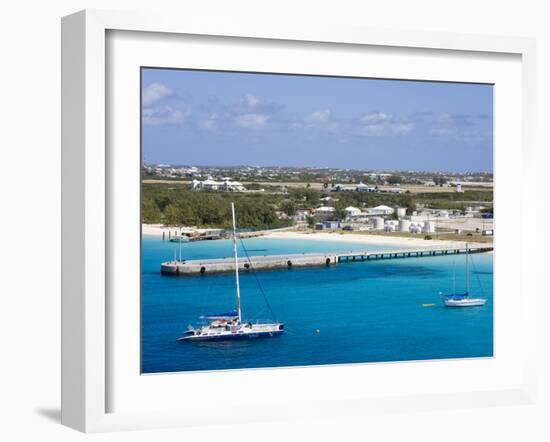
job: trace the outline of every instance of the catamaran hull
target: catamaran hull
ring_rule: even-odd
[[[179,341],[185,341],[189,342],[200,341],[220,341],[241,340],[262,338],[275,337],[282,335],[284,330],[276,330],[272,331],[261,331],[246,333],[218,334],[220,335],[195,335],[183,336],[177,339]]]

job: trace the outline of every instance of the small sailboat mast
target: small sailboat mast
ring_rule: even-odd
[[[469,254],[470,253],[468,243],[465,247],[466,271],[466,293],[456,293],[456,283],[455,264],[453,260],[453,291],[451,295],[446,295],[442,298],[446,307],[467,307],[482,306],[486,304],[486,299],[482,298],[470,298],[469,263],[470,259]]]
[[[233,228],[233,239],[234,257],[235,267],[236,289],[236,304],[238,316],[239,323],[241,323],[241,314],[240,295],[239,272],[238,266],[237,243],[236,220],[234,203],[231,203],[232,218]]]
[[[467,242],[466,245],[466,292],[468,295],[470,291],[469,276],[469,248]]]
[[[455,294],[456,294],[456,264],[454,259],[453,262],[453,288],[452,293]]]

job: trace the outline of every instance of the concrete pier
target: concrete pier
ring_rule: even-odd
[[[493,250],[493,245],[469,245],[467,251],[465,246],[461,247],[454,246],[440,247],[425,247],[409,249],[366,251],[335,253],[313,253],[259,256],[251,256],[250,261],[246,258],[241,257],[238,262],[239,270],[245,272],[252,270],[290,269],[294,268],[336,265],[340,263],[386,259],[399,259],[419,257],[442,256],[451,254],[476,253],[488,252]],[[165,262],[161,264],[161,272],[166,274],[190,276],[195,275],[204,275],[218,273],[231,272],[235,270],[234,257],[227,258],[196,260],[186,260]]]

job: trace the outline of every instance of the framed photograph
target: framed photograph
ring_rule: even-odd
[[[86,10],[63,19],[63,130],[62,423],[86,432],[319,416],[365,414],[377,411],[453,408],[532,402],[535,392],[533,335],[536,306],[534,269],[525,264],[536,246],[525,212],[516,203],[529,204],[535,196],[517,185],[517,176],[533,166],[534,44],[530,39],[327,27],[255,27],[249,23],[180,22],[169,18]]]

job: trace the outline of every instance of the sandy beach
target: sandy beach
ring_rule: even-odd
[[[464,246],[464,242],[460,241],[438,240],[439,239],[425,240],[423,234],[416,237],[403,237],[383,235],[352,233],[328,232],[305,232],[283,231],[277,231],[266,234],[265,237],[274,238],[304,240],[330,241],[347,242],[377,245],[384,245],[400,247],[450,246],[456,245],[460,246]],[[179,227],[170,226],[166,226],[159,224],[142,224],[142,234],[148,236],[155,236],[162,237],[163,231],[167,238],[170,232],[171,235],[177,235],[179,231]],[[472,245],[478,245],[474,242],[471,242]]]
[[[164,231],[167,236],[169,232],[174,233],[179,231],[179,229],[175,227],[168,227],[161,224],[142,224],[142,235],[153,236],[162,236]]]
[[[401,247],[451,246],[455,245],[460,246],[464,246],[464,242],[458,241],[438,240],[434,239],[430,240],[425,240],[423,235],[414,238],[393,236],[368,234],[350,233],[343,234],[339,232],[316,232],[310,233],[302,232],[274,232],[265,236],[272,238],[312,240],[348,242],[376,245],[385,245]],[[472,242],[471,245],[477,245],[477,243]]]

